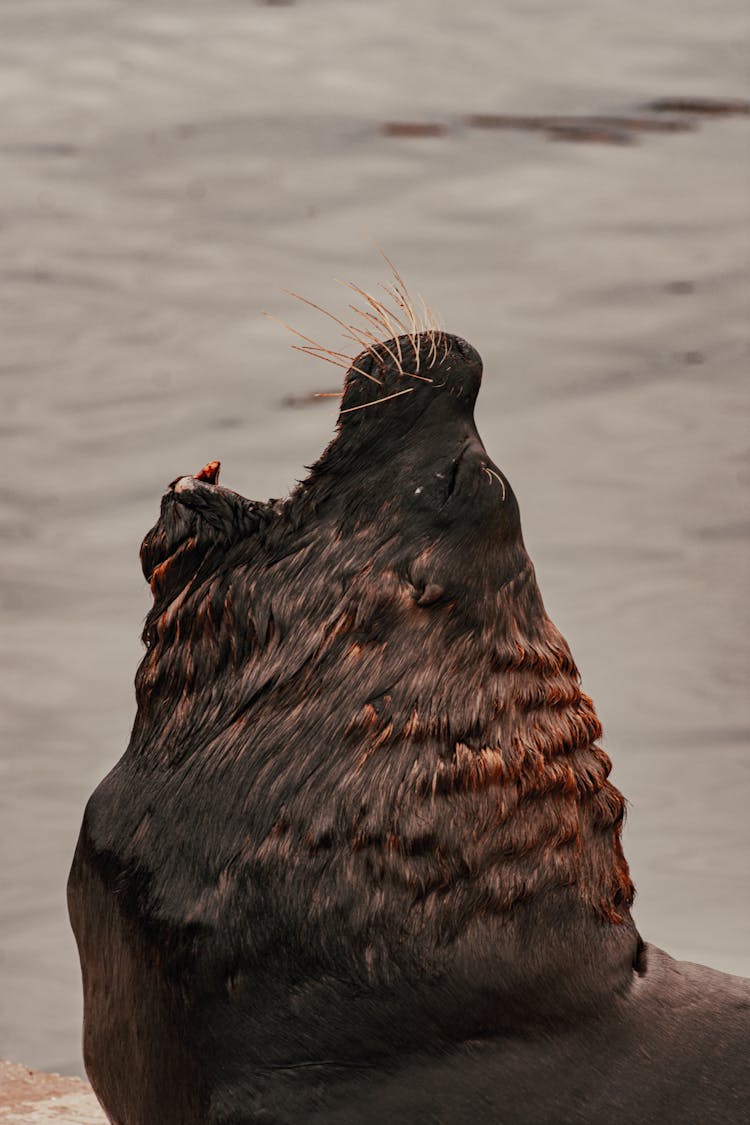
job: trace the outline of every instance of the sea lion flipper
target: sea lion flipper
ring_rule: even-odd
[[[195,476],[195,479],[205,481],[211,484],[218,484],[218,480],[221,466],[221,461],[215,460],[207,463]]]
[[[196,474],[177,477],[171,482],[163,496],[158,520],[146,535],[141,546],[140,556],[143,572],[157,598],[169,593],[175,594],[196,570],[210,549],[217,547],[225,549],[233,542],[256,532],[268,505],[249,500],[238,493],[217,484],[221,462],[211,461]]]
[[[196,475],[177,478],[170,486],[174,501],[178,504],[192,510],[203,519],[219,538],[227,542],[239,536],[250,534],[257,530],[263,515],[270,505],[248,499],[239,493],[218,484],[220,462],[211,462]]]

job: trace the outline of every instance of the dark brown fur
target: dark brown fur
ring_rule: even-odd
[[[478,438],[472,414],[482,372],[477,352],[456,337],[410,337],[369,349],[348,375],[338,434],[305,481],[286,501],[255,504],[215,484],[216,468],[170,486],[141,556],[155,599],[143,632],[147,650],[136,679],[138,710],[129,750],[90,800],[70,881],[71,915],[81,951],[86,1005],[86,1066],[112,1120],[127,1125],[310,1121],[600,1121],[570,1081],[579,1066],[592,1098],[612,1122],[651,1120],[648,1101],[623,1088],[604,1098],[580,1045],[618,1033],[635,1059],[643,1033],[628,1014],[644,959],[629,910],[634,892],[620,843],[625,801],[610,782],[599,722],[565,641],[547,616],[522,539],[516,497]],[[557,1117],[551,1114],[531,1076],[540,1065],[560,1088]],[[490,1052],[480,1081],[466,1055],[481,1041]],[[637,1065],[623,1083],[645,1084]]]

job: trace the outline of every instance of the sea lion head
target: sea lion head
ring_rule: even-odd
[[[334,492],[353,517],[356,526],[375,520],[385,536],[400,535],[414,558],[414,568],[424,570],[422,585],[431,587],[428,596],[435,600],[443,580],[456,596],[481,597],[481,588],[504,582],[530,564],[522,540],[518,503],[508,480],[488,454],[474,421],[474,408],[482,381],[483,361],[474,347],[459,336],[429,332],[386,340],[358,356],[347,373],[336,435],[301,489],[315,496]],[[433,575],[425,570],[427,556],[432,556]]]
[[[478,351],[460,336],[430,331],[378,341],[356,357],[347,371],[335,437],[288,502],[260,505],[218,485],[219,462],[211,462],[196,474],[175,478],[164,495],[159,520],[144,539],[140,562],[156,597],[175,596],[200,568],[205,576],[209,564],[220,565],[223,555],[214,549],[220,543],[223,550],[274,522],[284,525],[285,514],[315,510],[311,525],[323,511],[336,510],[339,538],[363,539],[373,535],[389,541],[397,554],[399,536],[406,551],[400,563],[411,572],[420,605],[450,596],[481,600],[480,586],[492,587],[531,566],[523,544],[518,504],[509,481],[490,457],[476,428],[474,408],[481,384],[483,367]],[[290,522],[297,529],[302,517],[297,513]],[[289,545],[282,541],[279,550],[287,553]],[[464,565],[470,554],[473,566]]]

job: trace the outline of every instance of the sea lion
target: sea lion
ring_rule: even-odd
[[[128,750],[88,802],[69,883],[70,914],[81,955],[85,1002],[84,1051],[92,1085],[116,1125],[241,1125],[281,1123],[634,1123],[745,1122],[750,1091],[750,982],[672,960],[641,941],[629,912],[634,891],[620,843],[625,801],[611,782],[598,719],[565,640],[547,616],[523,541],[516,496],[479,437],[472,414],[483,371],[478,352],[460,337],[415,329],[368,343],[348,369],[336,436],[304,480],[286,500],[255,504],[218,484],[218,463],[171,483],[141,553],[155,600],[142,633],[147,650],[135,679],[138,709]]]

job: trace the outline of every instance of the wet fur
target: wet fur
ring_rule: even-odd
[[[129,1125],[309,1121],[443,1121],[554,1120],[500,1114],[499,1102],[462,1101],[460,1063],[447,1061],[470,1043],[506,1043],[505,1054],[486,1061],[501,1088],[521,1079],[535,1059],[514,1063],[519,1042],[569,1042],[570,1031],[628,1004],[643,948],[629,914],[633,891],[620,841],[625,801],[611,783],[598,720],[565,641],[546,614],[522,538],[516,497],[478,438],[472,416],[482,363],[465,341],[409,334],[384,349],[371,346],[348,374],[337,436],[304,481],[287,500],[258,505],[206,480],[174,482],[141,551],[154,599],[143,633],[147,650],[136,678],[138,711],[128,751],[89,801],[70,883],[70,904],[84,972],[86,1067],[113,1121]],[[424,378],[396,399],[419,355]],[[551,1050],[548,1062],[564,1076],[574,1063]],[[423,1078],[442,1056],[445,1070]]]

